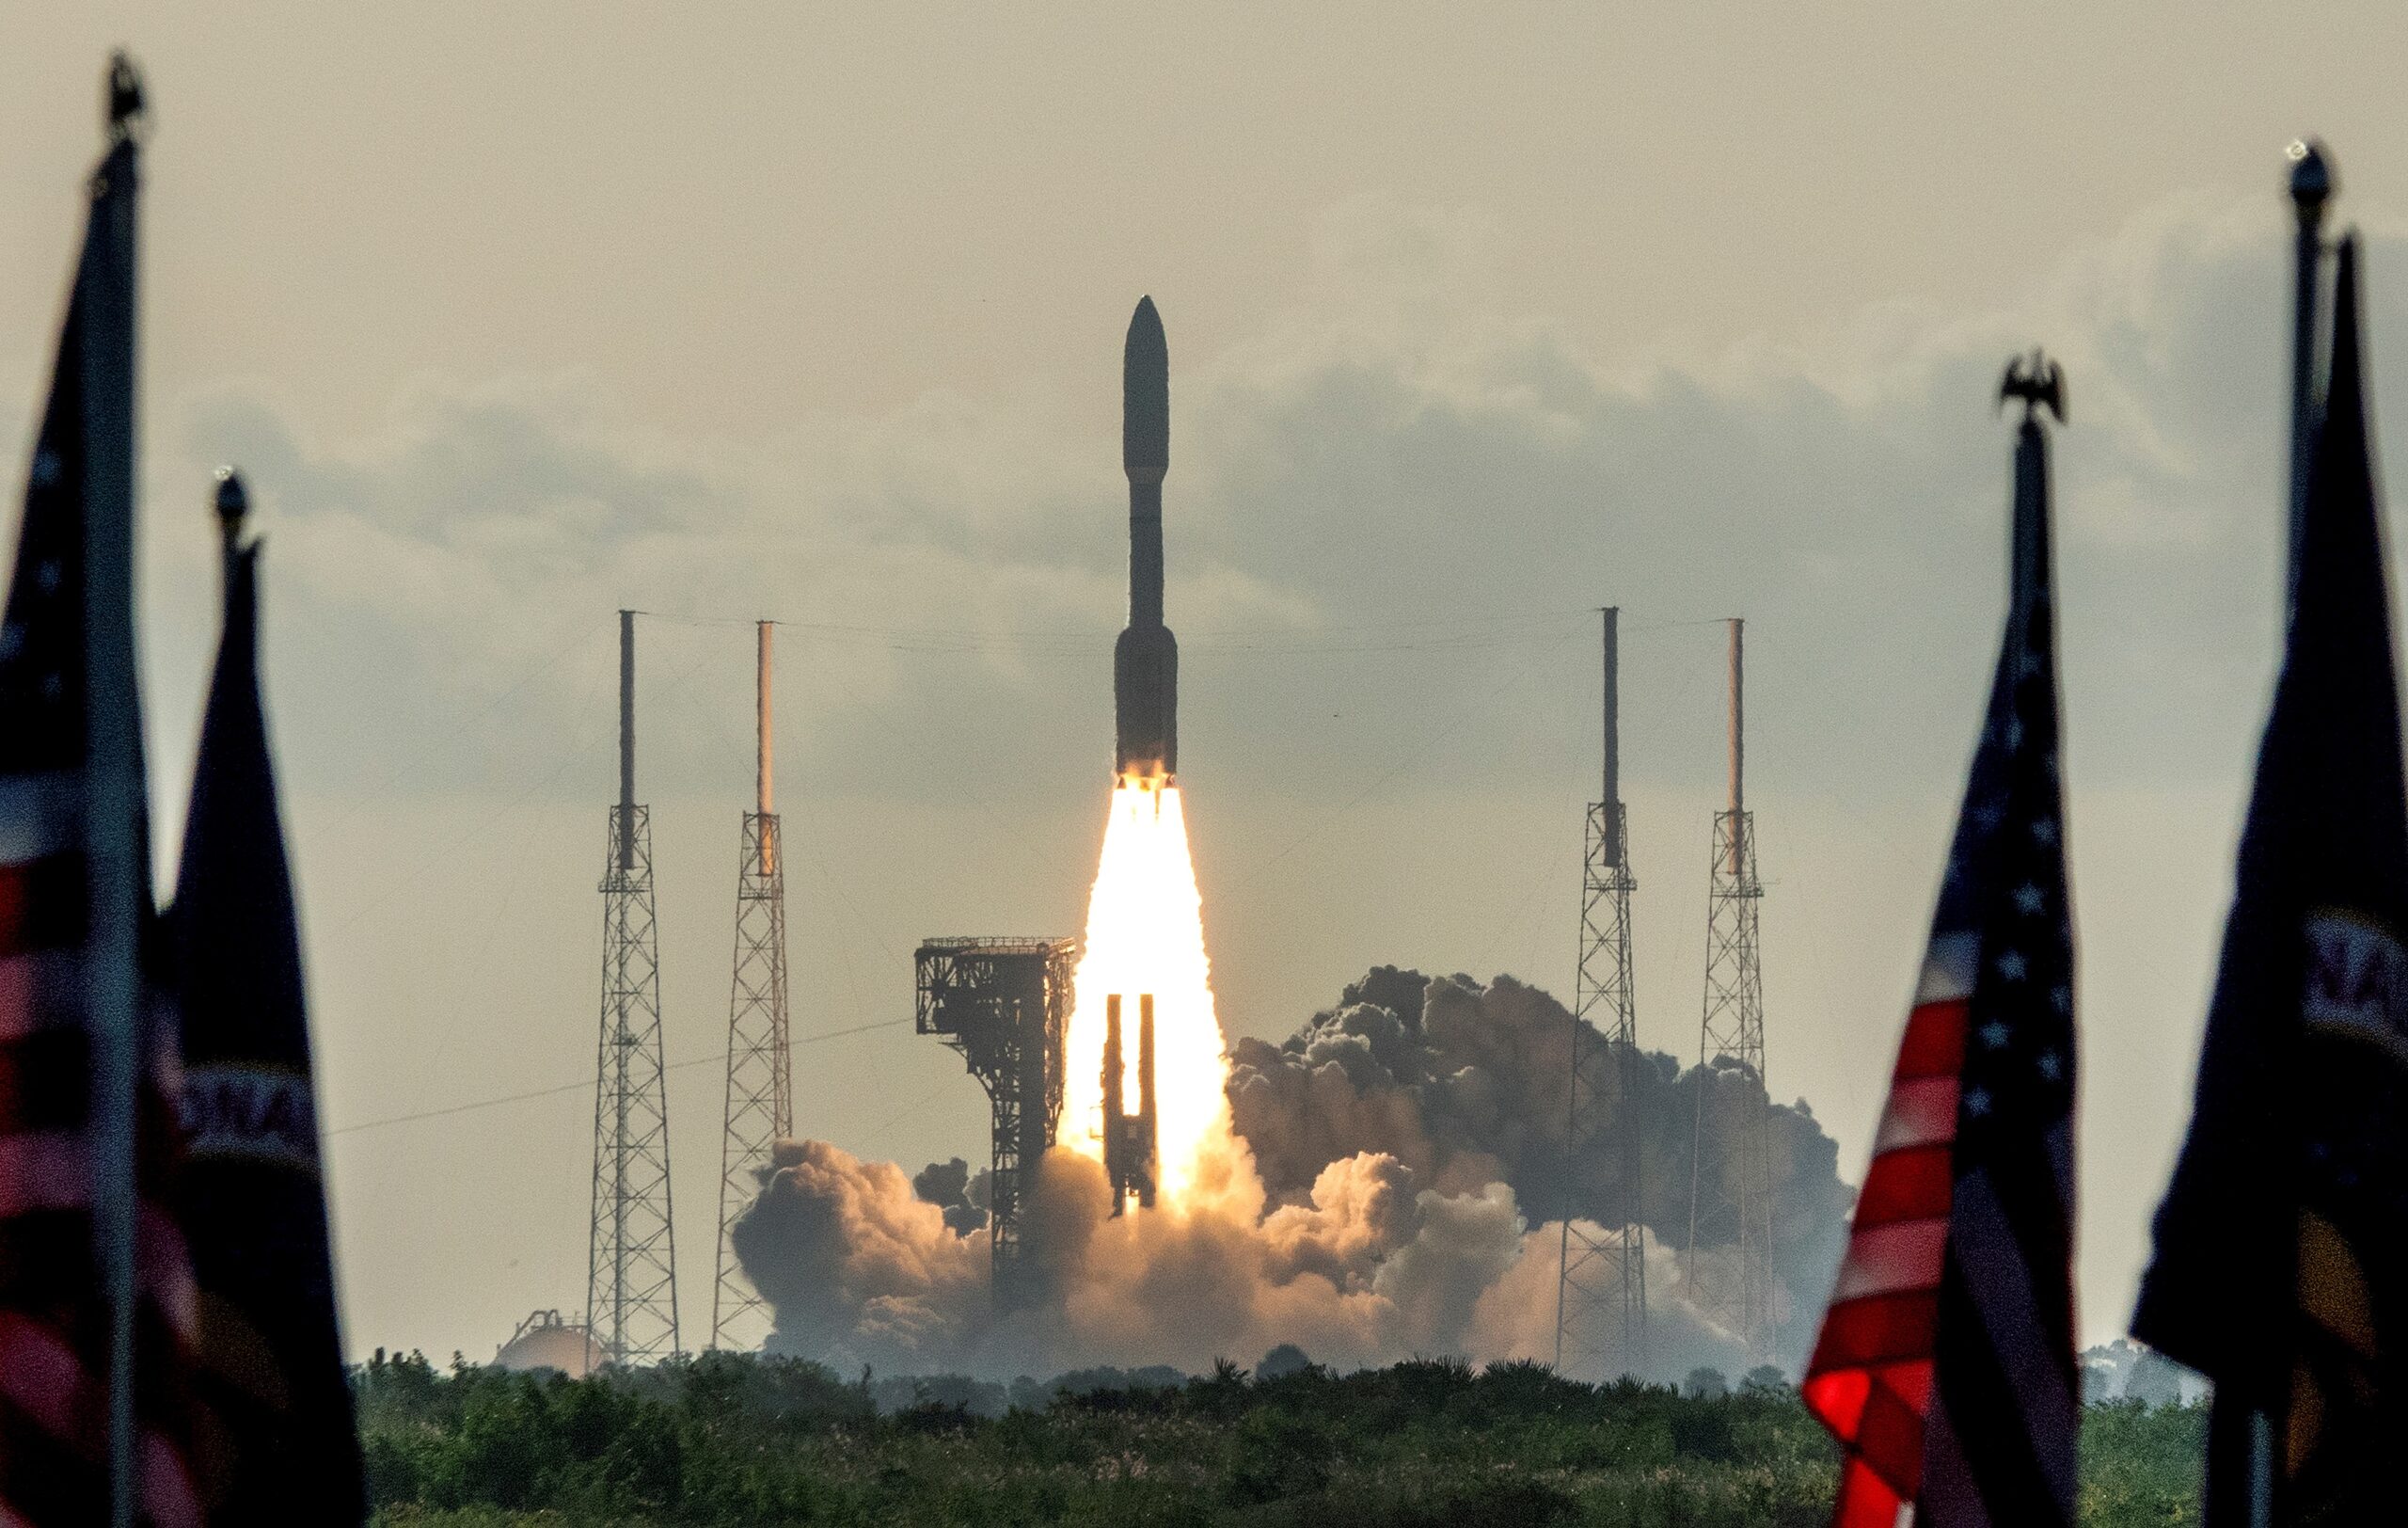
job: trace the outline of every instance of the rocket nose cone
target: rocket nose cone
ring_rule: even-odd
[[[1149,295],[1142,298],[1129,326],[1124,353],[1124,470],[1131,481],[1159,483],[1167,472],[1168,442],[1168,398],[1166,341],[1159,314]]]
[[[1149,338],[1152,352],[1163,353],[1165,348],[1164,330],[1158,309],[1149,294],[1142,295],[1133,313],[1128,334],[1128,342],[1132,355],[1135,355],[1140,344]]]

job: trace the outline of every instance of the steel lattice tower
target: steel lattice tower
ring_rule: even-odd
[[[960,1053],[990,1097],[990,1166],[989,1193],[992,1300],[998,1313],[1024,1309],[1033,1298],[1022,1221],[1038,1163],[1054,1138],[1064,1099],[1064,1051],[1072,998],[1076,944],[1069,939],[968,938],[925,940],[915,957],[915,1031],[939,1037]]]
[[[775,1140],[793,1135],[784,888],[778,818],[773,810],[771,718],[772,622],[757,622],[756,710],[757,716],[756,809],[743,816],[728,1042],[719,1225],[710,1346],[756,1348],[766,1335],[770,1315],[767,1304],[741,1271],[733,1250],[732,1229],[758,1197]]]
[[[1770,1175],[1770,1132],[1758,939],[1759,884],[1752,825],[1743,796],[1743,621],[1729,621],[1729,807],[1715,817],[1713,863],[1710,877],[1706,967],[1694,1123],[1689,1234],[1686,1265],[1688,1297],[1703,1314],[1738,1336],[1751,1357],[1768,1361],[1776,1346],[1778,1316],[1771,1266],[1773,1212]]]
[[[621,611],[621,792],[611,814],[604,880],[604,954],[599,1028],[587,1326],[610,1362],[657,1362],[680,1351],[678,1324],[657,958],[648,809],[634,803],[634,612]]]
[[[1577,1164],[1588,1148],[1602,1147],[1619,1166],[1627,1220],[1609,1230],[1576,1223],[1576,1198],[1569,1171],[1560,1235],[1555,1365],[1564,1374],[1637,1372],[1646,1357],[1646,1312],[1641,1160],[1630,904],[1636,883],[1630,868],[1618,768],[1618,608],[1603,611],[1603,790],[1587,813],[1579,955],[1572,1022],[1565,1149],[1567,1165]]]

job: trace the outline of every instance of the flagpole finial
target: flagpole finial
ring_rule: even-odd
[[[2337,188],[2337,181],[2328,154],[2321,141],[2310,137],[2294,140],[2287,149],[2287,156],[2292,163],[2289,180],[2289,195],[2305,215],[2321,211],[2322,205]]]
[[[1999,405],[2003,408],[2009,400],[2020,400],[2026,406],[2025,420],[2030,420],[2044,406],[2063,424],[2067,419],[2064,380],[2061,367],[2036,345],[2028,357],[2019,356],[2009,359],[2000,387]]]
[[[217,469],[214,506],[225,546],[231,549],[239,538],[248,509],[246,489],[238,471],[230,466]]]
[[[147,120],[148,111],[141,77],[129,54],[121,49],[112,54],[106,80],[106,132],[111,145],[135,138]]]

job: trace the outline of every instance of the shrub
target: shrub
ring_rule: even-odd
[[[1526,1361],[1473,1370],[1457,1360],[1433,1359],[1339,1376],[1314,1364],[1265,1378],[1225,1362],[1202,1379],[1163,1382],[1164,1371],[1100,1371],[1012,1386],[1013,1409],[990,1420],[968,1400],[998,1393],[983,1381],[843,1380],[816,1363],[727,1354],[574,1380],[434,1365],[414,1355],[379,1358],[354,1374],[369,1486],[380,1528],[712,1528],[716,1525],[1075,1524],[1161,1523],[1206,1528],[1545,1525],[1574,1522],[1801,1527],[1828,1520],[1836,1452],[1790,1388],[1746,1382],[1735,1394],[1689,1393],[1626,1380],[1593,1388]],[[2205,1411],[2125,1402],[2086,1409],[2081,1497],[2084,1528],[2195,1523]],[[907,1398],[885,1416],[871,1405],[873,1389]]]

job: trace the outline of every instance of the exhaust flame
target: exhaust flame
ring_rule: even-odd
[[[1190,1199],[1209,1160],[1227,1158],[1232,1146],[1226,1087],[1228,1064],[1210,985],[1197,891],[1178,788],[1162,775],[1122,775],[1115,788],[1074,988],[1074,1005],[1066,1042],[1065,1094],[1056,1143],[1099,1161],[1103,1160],[1104,1094],[1102,1075],[1109,996],[1119,995],[1124,1011],[1123,1095],[1132,1113],[1140,1095],[1135,1023],[1142,994],[1155,999],[1157,1205],[1180,1207]]]

